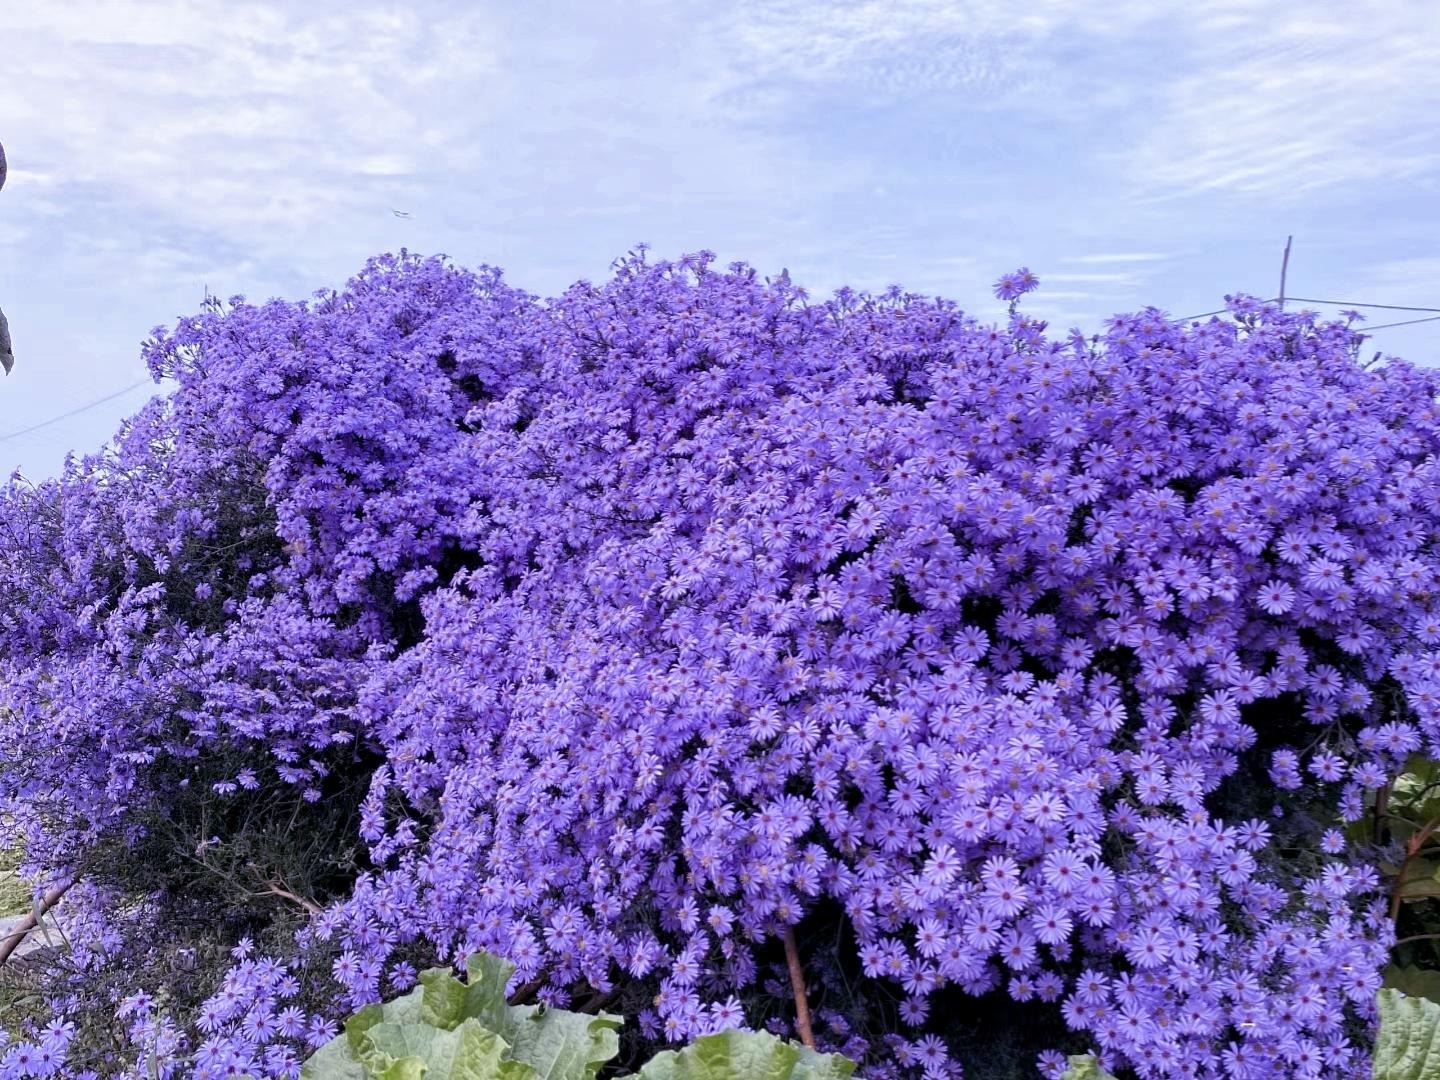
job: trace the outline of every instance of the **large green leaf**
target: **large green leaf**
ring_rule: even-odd
[[[423,1080],[428,1069],[423,1059],[416,1057],[407,1057],[393,1061],[382,1071],[375,1074],[378,1080]]]
[[[1403,773],[1393,781],[1388,800],[1389,807],[1394,811],[1399,811],[1416,820],[1428,820],[1440,815],[1440,762],[1417,753],[1410,758]]]
[[[847,1080],[856,1068],[855,1063],[838,1054],[823,1055],[797,1044],[787,1043],[769,1033],[732,1030],[700,1038],[680,1051],[666,1051],[658,1054],[643,1066],[638,1076],[639,1080]]]
[[[506,1001],[507,986],[515,970],[514,965],[497,955],[484,951],[471,954],[466,960],[467,988],[466,1015],[475,1017],[492,1030],[509,1039],[503,1030],[504,1026],[537,1011],[535,1006],[509,1006]]]
[[[1113,1076],[1100,1067],[1098,1060],[1092,1055],[1072,1055],[1067,1058],[1069,1066],[1060,1080],[1116,1080]]]
[[[511,1057],[530,1065],[542,1080],[594,1080],[599,1070],[619,1053],[618,1031],[624,1018],[610,1014],[590,1015],[560,1010],[543,1010],[520,1020],[507,1029],[506,1037],[511,1043]]]
[[[1440,1004],[1440,971],[1412,966],[1403,967],[1392,964],[1384,970],[1384,986],[1396,989],[1411,997],[1423,997]]]
[[[373,1075],[390,1080],[416,1080],[422,1076],[427,1080],[535,1080],[536,1074],[529,1066],[507,1058],[508,1047],[504,1040],[472,1018],[464,1021],[454,1028],[446,1029],[427,1024],[377,1024],[365,1033],[360,1058]]]
[[[1440,1006],[1426,998],[1408,997],[1394,988],[1380,989],[1377,1001],[1380,1020],[1373,1066],[1373,1080],[1433,1080],[1440,1075]]]
[[[365,1080],[369,1075],[357,1057],[364,1032],[384,1020],[384,1011],[380,1005],[367,1005],[347,1021],[343,1032],[316,1051],[302,1066],[301,1080]]]
[[[496,1037],[505,1064],[525,1067],[523,1072],[508,1071],[495,1074],[546,1080],[594,1080],[600,1069],[619,1053],[618,1029],[624,1020],[611,1014],[593,1015],[507,1004],[504,993],[515,968],[502,958],[479,952],[467,960],[468,981],[462,983],[449,968],[434,968],[421,973],[419,988],[386,1004],[366,1006],[347,1023],[346,1032],[317,1051],[302,1068],[302,1080],[365,1080],[374,1076],[405,1080],[417,1066],[432,1080],[437,1075],[431,1059],[436,1048],[451,1046],[440,1035],[477,1028]]]
[[[371,1028],[383,1022],[408,1023],[418,1021],[421,1005],[421,991],[417,990],[383,1005],[374,1004],[365,1006],[346,1022],[344,1031],[314,1053],[302,1066],[301,1080],[363,1080],[371,1075],[358,1060],[364,1034]]]
[[[1398,887],[1400,895],[1406,900],[1432,898],[1440,896],[1440,863],[1424,858],[1413,858],[1406,868],[1406,878]]]
[[[300,1080],[367,1080],[369,1075],[364,1066],[355,1058],[343,1034],[324,1045],[303,1063]]]

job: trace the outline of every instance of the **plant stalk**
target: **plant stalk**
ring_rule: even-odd
[[[801,1041],[808,1049],[815,1050],[816,1045],[812,1029],[803,969],[800,960],[793,927],[787,926],[784,931],[783,940],[789,974],[796,1005],[797,1027]]]

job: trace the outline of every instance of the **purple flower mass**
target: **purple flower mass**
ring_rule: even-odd
[[[158,932],[144,897],[120,895],[87,867],[88,851],[143,843],[179,799],[244,809],[285,790],[318,815],[345,776],[369,786],[356,814],[361,871],[299,935],[319,961],[277,960],[246,940],[226,978],[194,1009],[129,989],[130,1067],[170,1076],[289,1076],[350,1010],[413,984],[416,957],[499,952],[552,1004],[643,984],[645,1031],[678,1040],[747,1021],[785,926],[844,925],[852,975],[895,1002],[888,1039],[865,1041],[835,1014],[823,1038],[866,1059],[862,1076],[955,1076],[967,1053],[950,1026],[969,1000],[1006,998],[1018,1016],[1053,1016],[1062,1036],[1040,1069],[1087,1049],[1141,1077],[1368,1077],[1373,1002],[1393,934],[1373,870],[1347,851],[1338,826],[1417,749],[1440,754],[1440,419],[1434,374],[1397,361],[1362,370],[1350,328],[1235,296],[1228,320],[1180,325],[1154,309],[1113,318],[1103,336],[1052,341],[1013,305],[1007,327],[982,327],[947,300],[841,290],[827,303],[706,252],[648,265],[642,246],[600,288],[583,281],[549,302],[436,259],[387,255],[313,303],[219,304],[145,343],[151,372],[180,382],[127,423],[113,446],[35,488],[13,479],[0,504],[0,821],[40,883],[80,877],[61,908],[82,971],[6,1041],[0,1077],[34,1075],[36,1053],[64,1054],[93,973],[141,968]],[[297,1006],[302,978],[328,986],[329,1010]],[[996,286],[1012,302],[1038,284],[1024,269]],[[1291,814],[1303,796],[1339,814]],[[122,1066],[79,1058],[67,1074]]]

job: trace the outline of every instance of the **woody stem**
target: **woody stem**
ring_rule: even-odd
[[[787,926],[784,931],[783,940],[791,984],[796,1003],[797,1027],[802,1043],[811,1050],[816,1049],[811,1023],[804,974],[800,961],[793,927]]]

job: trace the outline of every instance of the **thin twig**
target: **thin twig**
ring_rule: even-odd
[[[298,895],[272,882],[266,882],[266,893],[294,903],[312,915],[319,915],[323,913],[321,907],[313,901]]]
[[[1386,781],[1377,792],[1374,810],[1374,820],[1372,837],[1374,842],[1378,844],[1382,842],[1381,828],[1383,819],[1387,816],[1389,798],[1391,791],[1391,782]]]
[[[803,969],[801,965],[793,927],[787,926],[784,932],[783,940],[788,968],[796,1005],[797,1026],[801,1041],[808,1049],[815,1050],[816,1045],[812,1030]]]
[[[28,934],[39,926],[41,920],[75,882],[73,880],[51,888],[29,914],[21,920],[13,931],[0,941],[0,967],[6,963]]]
[[[1440,934],[1420,934],[1397,940],[1392,947],[1397,947],[1408,943],[1425,940],[1440,940]]]
[[[1419,853],[1425,843],[1440,825],[1440,817],[1429,822],[1406,843],[1406,855],[1400,866],[1391,896],[1390,917],[1392,922],[1398,919],[1403,896],[1402,891],[1407,882],[1406,873],[1412,861]]]

